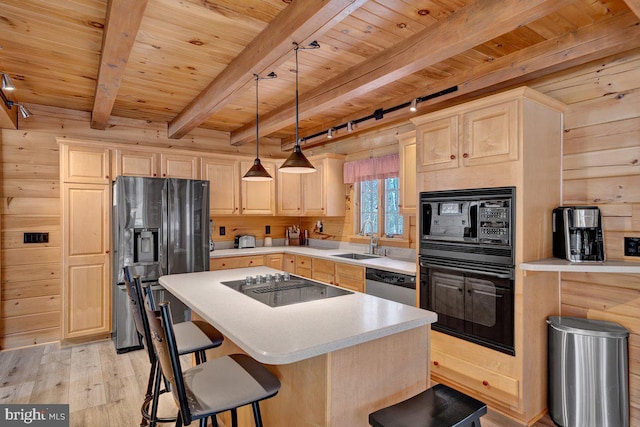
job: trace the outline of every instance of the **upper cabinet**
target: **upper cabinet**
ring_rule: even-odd
[[[286,173],[278,173],[276,178],[277,186],[277,192],[276,196],[277,200],[277,214],[280,215],[301,216],[302,212],[302,177],[300,174]],[[280,166],[284,162],[278,162],[278,169]]]
[[[96,144],[87,145],[79,144],[61,144],[61,178],[63,182],[102,184],[107,184],[111,182],[110,169],[110,152],[109,148],[101,147]]]
[[[274,215],[276,211],[275,192],[275,188],[276,166],[274,161],[263,161],[262,164],[267,171],[275,179],[268,181],[241,181],[241,214]],[[240,176],[243,176],[253,164],[253,161],[241,161],[241,167]]]
[[[156,152],[146,151],[134,151],[121,149],[117,149],[115,152],[115,172],[114,176],[131,176],[154,177],[158,176],[158,155]]]
[[[429,120],[422,120],[425,116],[412,120],[416,125],[416,133],[417,147],[420,147],[416,150],[417,172],[425,172],[458,167],[459,163],[458,156],[459,137],[458,122],[458,116],[454,114],[448,117]]]
[[[416,214],[417,189],[416,184],[416,131],[410,131],[397,136],[399,144],[399,179],[400,183],[399,187],[400,195],[399,205],[400,209],[403,214]]]
[[[199,179],[199,166],[198,157],[187,155],[177,154],[161,153],[161,173],[162,177],[192,179]]]
[[[302,215],[311,216],[344,216],[346,211],[345,204],[345,187],[343,177],[344,156],[338,155],[326,154],[319,156],[313,157],[309,159],[316,169],[316,172],[302,175]]]
[[[231,159],[213,158],[203,158],[201,166],[202,175],[202,179],[209,181],[210,201],[210,215],[231,215],[240,213],[240,169],[239,162]]]

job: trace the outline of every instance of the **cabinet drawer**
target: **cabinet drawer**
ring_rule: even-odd
[[[301,267],[297,267],[296,270],[296,275],[307,278],[312,278],[312,273],[311,268]]]
[[[312,277],[310,277],[314,280],[317,280],[321,282],[330,284],[334,284],[334,274],[332,273],[328,273],[319,271],[315,271],[315,268],[312,273]]]
[[[260,266],[264,265],[264,257],[261,255],[257,256],[235,257],[210,259],[210,270],[218,270],[238,268],[248,267],[255,266]]]
[[[313,261],[313,273],[320,272],[330,274],[334,276],[335,262],[327,260],[320,259],[314,258]]]
[[[311,270],[312,266],[312,258],[307,256],[296,255],[296,271],[299,271],[299,269],[307,269]]]
[[[454,382],[478,392],[481,396],[486,396],[502,404],[517,407],[519,403],[519,384],[518,380],[487,369],[450,355],[432,349],[431,356],[431,373],[436,381],[440,378]]]

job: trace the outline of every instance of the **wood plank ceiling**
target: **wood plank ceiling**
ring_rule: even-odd
[[[278,78],[260,83],[260,136],[280,139],[284,149],[292,148],[295,132],[295,69],[293,41],[304,45],[316,39],[322,48],[299,52],[300,134],[307,146],[325,143],[327,129],[337,127],[336,138],[347,136],[346,122],[356,121],[355,132],[407,119],[410,115],[428,112],[467,97],[522,83],[539,76],[640,47],[640,0],[183,0],[0,0],[0,69],[15,81],[17,98],[28,106],[36,104],[92,112],[92,128],[105,129],[111,116],[167,123],[169,137],[180,138],[198,126],[229,133],[231,144],[252,143],[255,137],[255,92],[252,75],[276,71]],[[455,87],[456,91],[418,103],[418,113],[411,113],[407,107],[385,112],[380,119],[359,120],[384,110]]]

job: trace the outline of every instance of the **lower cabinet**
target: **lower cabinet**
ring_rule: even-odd
[[[283,270],[283,260],[284,256],[281,252],[280,254],[273,254],[265,255],[265,265],[268,267],[273,268],[279,270]]]
[[[265,265],[265,255],[255,255],[253,256],[246,256],[234,257],[218,258],[210,259],[210,271],[219,270],[241,268],[256,266],[261,266]]]
[[[334,284],[335,280],[335,262],[317,258],[312,259],[312,279],[320,281],[326,283],[330,284]]]
[[[365,288],[365,267],[342,263],[335,263],[335,285],[359,292],[364,292]]]
[[[292,254],[284,254],[283,259],[283,271],[293,274],[295,274],[296,270],[296,256]]]
[[[296,275],[308,278],[312,278],[312,258],[307,256],[296,255],[296,269],[295,273]]]

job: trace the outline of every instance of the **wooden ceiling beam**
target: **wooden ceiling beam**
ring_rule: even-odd
[[[458,91],[420,103],[417,112],[412,113],[406,108],[387,114],[380,120],[368,120],[357,125],[356,133],[393,123],[433,111],[455,98],[470,94],[479,95],[483,92],[493,91],[515,85],[556,72],[637,48],[640,44],[640,28],[637,17],[632,13],[625,13],[543,42],[524,50],[518,51],[472,69],[466,72],[440,81],[435,84],[427,86],[415,96],[422,96],[441,91],[454,86],[458,86]],[[337,134],[329,141],[323,136],[301,142],[301,146],[307,148],[326,144],[352,135],[344,132]],[[313,134],[344,123],[347,119],[340,122],[328,123],[321,128],[315,128],[308,133]],[[407,97],[390,100],[386,108],[408,102]],[[292,149],[295,143],[293,139],[283,140],[282,147],[283,151]],[[351,115],[352,119],[369,116],[373,111],[367,110]]]
[[[313,41],[366,2],[366,0],[306,0],[302,1],[294,1],[285,8],[193,101],[169,123],[168,132],[170,138],[180,138],[201,124],[214,113],[222,108],[252,80],[254,74],[260,74],[275,68],[286,60],[293,52],[293,42],[304,44]]]
[[[106,129],[120,85],[121,80],[132,49],[146,8],[147,0],[109,0],[107,8],[106,21],[103,35],[102,50],[91,119],[91,128],[102,130]]]
[[[499,2],[488,0],[476,0],[448,17],[437,22],[420,32],[351,68],[335,78],[328,81],[300,96],[300,118],[303,119],[327,110],[336,105],[340,105],[355,97],[365,95],[371,91],[470,49],[482,43],[504,34],[555,11],[574,1],[568,0],[504,0]],[[290,124],[295,114],[295,103],[293,101],[272,110],[260,118],[260,126],[266,136]],[[250,123],[231,133],[231,145],[239,145],[252,141],[254,123]]]
[[[640,18],[640,0],[624,0],[624,1],[631,10],[636,16]]]

